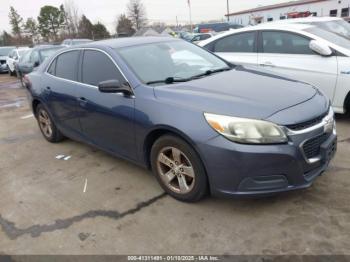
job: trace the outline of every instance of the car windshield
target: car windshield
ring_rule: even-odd
[[[143,83],[160,82],[167,79],[174,79],[171,81],[164,81],[165,83],[170,82],[176,82],[173,80],[185,81],[197,76],[203,75],[207,75],[213,72],[230,69],[229,65],[215,56],[199,47],[184,41],[171,41],[167,42],[155,43],[135,46],[120,48],[116,49],[116,50]]]
[[[350,49],[350,41],[343,37],[339,36],[339,35],[326,30],[322,29],[318,27],[311,27],[303,30],[310,33],[311,33],[319,37],[346,49]]]
[[[20,57],[19,61],[20,63],[27,62],[28,62],[30,57],[31,51],[32,50],[26,50],[22,56]]]
[[[43,49],[39,51],[43,61],[48,58],[52,55],[57,51],[60,49],[62,49],[62,47],[58,46],[60,47],[49,48]]]
[[[28,49],[20,49],[19,51],[18,49],[19,56],[23,56],[27,51],[28,53]]]
[[[5,48],[0,48],[0,56],[8,56],[9,52],[15,48],[11,47],[3,47]]]
[[[321,22],[311,22],[310,24],[316,25],[316,26],[320,28],[328,31],[350,40],[350,24],[343,20],[333,20],[335,21]]]

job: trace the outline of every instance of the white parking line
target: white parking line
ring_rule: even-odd
[[[86,177],[83,191],[84,194],[86,192],[87,188],[87,179]]]
[[[35,116],[32,114],[29,115],[23,116],[22,115],[21,119],[27,119]]]

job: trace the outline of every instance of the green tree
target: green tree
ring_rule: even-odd
[[[116,29],[118,36],[132,36],[135,32],[135,30],[133,28],[133,24],[131,20],[127,18],[125,14],[121,14],[118,19],[118,24]]]
[[[38,25],[35,19],[31,18],[28,18],[25,23],[24,25],[24,29],[26,33],[28,33],[31,38],[33,43],[37,40],[38,32],[39,34]]]
[[[127,6],[128,14],[129,19],[131,20],[135,29],[138,30],[145,26],[147,21],[146,12],[145,8],[141,0],[130,0]]]
[[[15,35],[20,39],[22,38],[22,27],[23,19],[14,8],[12,5],[10,8],[9,18],[12,29],[12,33]]]
[[[53,6],[45,6],[41,8],[40,13],[38,17],[39,24],[39,28],[41,35],[47,39],[53,39],[53,40],[57,41],[59,31],[64,25],[64,18],[62,13],[61,10]]]
[[[110,36],[110,34],[106,28],[102,23],[99,22],[93,25],[93,39],[100,39],[109,38]]]
[[[78,30],[78,34],[80,38],[85,38],[92,39],[93,37],[93,26],[90,20],[84,15],[83,14],[79,22]]]

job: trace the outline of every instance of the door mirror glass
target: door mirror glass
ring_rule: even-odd
[[[119,80],[106,80],[108,81],[103,81],[98,84],[98,88],[100,92],[105,93],[122,93],[126,95],[131,95],[132,93],[131,89],[130,89],[129,85],[125,84],[121,84]]]
[[[311,40],[313,41],[310,41],[310,49],[317,53],[318,54],[322,56],[331,56],[333,53],[330,47],[326,44],[320,41],[315,40]]]

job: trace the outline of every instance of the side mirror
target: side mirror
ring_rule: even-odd
[[[108,81],[103,81],[98,84],[98,88],[100,92],[105,93],[122,93],[126,95],[131,95],[133,94],[131,89],[129,85],[127,84],[121,84],[119,80],[106,80]]]
[[[40,64],[39,60],[38,62],[37,60],[35,63],[34,61],[33,67],[38,67]]]
[[[315,40],[311,40],[309,45],[310,49],[317,53],[318,54],[322,56],[331,56],[333,53],[330,47],[326,44],[320,41]]]

